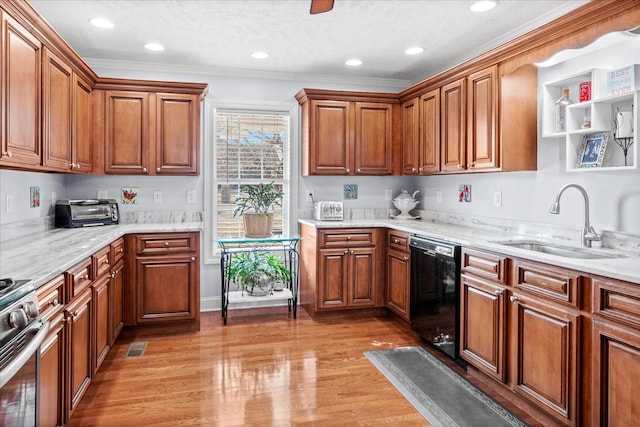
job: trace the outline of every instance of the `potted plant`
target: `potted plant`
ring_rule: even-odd
[[[241,195],[235,199],[235,204],[234,217],[242,214],[245,231],[245,236],[250,238],[271,237],[273,222],[273,205],[281,206],[281,202],[284,192],[275,189],[273,182],[265,184],[240,185]]]
[[[274,288],[289,282],[292,274],[285,264],[282,259],[269,252],[255,250],[245,252],[240,252],[233,255],[230,261],[228,273],[230,280],[239,285],[243,293],[253,296],[262,296],[270,294]]]

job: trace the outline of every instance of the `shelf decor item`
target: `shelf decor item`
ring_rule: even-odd
[[[567,106],[573,103],[569,98],[569,89],[565,87],[562,90],[562,97],[555,102],[556,132],[566,132],[567,116]]]
[[[281,200],[284,195],[283,191],[274,188],[274,182],[266,184],[241,185],[240,190],[242,194],[236,198],[235,203],[234,217],[238,215],[242,215],[245,232],[245,236],[249,238],[261,238],[271,236],[273,224],[273,206],[281,206]]]
[[[254,250],[246,252],[239,252],[232,255],[228,271],[229,279],[241,287],[242,292],[252,296],[264,296],[272,294],[274,289],[281,289],[290,282],[291,276],[291,272],[280,258],[269,252],[258,250]]]
[[[624,165],[627,166],[627,157],[629,149],[634,142],[633,113],[633,105],[631,105],[631,111],[620,111],[620,108],[617,108],[613,118],[613,138],[617,145],[623,150],[624,158]]]
[[[606,77],[606,81],[607,95],[610,96],[626,94],[631,93],[640,87],[640,64],[634,64],[616,70],[608,71]]]
[[[591,100],[591,81],[585,81],[580,83],[579,88],[579,102],[583,102]]]
[[[580,148],[577,168],[586,168],[601,167],[604,157],[607,145],[608,137],[608,132],[601,132],[585,135],[584,134],[583,142]]]

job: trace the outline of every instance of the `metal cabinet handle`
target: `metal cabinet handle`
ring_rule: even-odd
[[[156,172],[161,172],[161,168],[159,166],[156,170]]]
[[[344,253],[347,254],[349,253],[349,250],[345,250]]]
[[[197,259],[194,257],[195,256],[191,257],[191,261],[195,261]]]
[[[142,170],[143,173],[147,173],[147,168],[145,167],[143,167]]]
[[[103,264],[109,265],[109,260],[105,260],[104,259]]]
[[[358,175],[360,172],[361,174],[361,170],[359,167],[357,170]]]
[[[504,291],[499,289],[495,290],[494,294],[497,296],[498,296],[502,295]]]
[[[348,167],[346,170],[347,173],[350,173],[350,169]]]
[[[514,303],[519,301],[518,297],[514,296],[510,296],[510,302]]]
[[[399,242],[399,239],[394,239],[393,243],[394,242],[396,244],[400,243]]]
[[[12,152],[10,151],[5,151],[7,152],[3,152],[3,156],[6,156],[10,158],[12,157]]]
[[[56,298],[50,302],[50,305],[53,306],[57,306],[59,304],[59,300]]]
[[[89,277],[86,273],[82,278],[82,279],[87,280],[89,279]]]
[[[409,257],[408,256],[404,256],[403,258],[405,261],[409,260]]]
[[[168,242],[164,242],[164,246],[167,247],[171,246],[170,245],[170,243]]]

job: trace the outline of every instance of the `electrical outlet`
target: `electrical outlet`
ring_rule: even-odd
[[[153,191],[153,199],[154,203],[162,203],[163,199],[163,196],[162,191],[155,190],[157,191]]]
[[[502,195],[501,191],[495,191],[493,194],[493,205],[497,207],[501,207],[502,205]]]
[[[195,204],[196,202],[196,191],[194,190],[189,190],[187,193],[187,203],[190,204]]]
[[[314,200],[314,191],[312,190],[307,190],[305,196],[305,201],[308,202],[313,202]]]
[[[437,190],[436,193],[436,203],[438,204],[442,204],[442,192],[441,190]]]
[[[11,194],[6,194],[6,198],[5,201],[6,201],[5,205],[5,209],[6,213],[11,213],[13,210],[13,195]]]
[[[392,199],[392,190],[390,189],[386,189],[385,192],[385,200],[387,201],[391,201]]]
[[[107,190],[98,190],[97,193],[97,198],[100,199],[106,199],[108,198],[108,194]]]

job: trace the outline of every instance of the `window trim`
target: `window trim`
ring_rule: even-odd
[[[240,110],[262,112],[271,112],[278,111],[289,114],[289,148],[289,179],[290,199],[288,216],[289,220],[289,229],[291,233],[295,233],[297,228],[298,185],[299,177],[299,110],[297,102],[236,101],[213,100],[207,97],[204,101],[204,153],[203,157],[204,183],[204,220],[203,224],[204,230],[204,264],[220,264],[220,251],[215,243],[214,226],[215,216],[213,206],[214,201],[215,159],[214,155],[215,139],[215,129],[214,118],[216,109]]]

